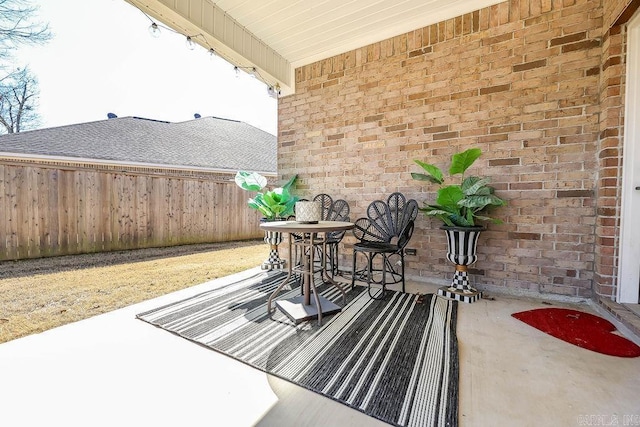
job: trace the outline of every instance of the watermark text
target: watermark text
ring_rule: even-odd
[[[640,426],[640,414],[614,415],[586,414],[577,416],[577,422],[579,426]]]

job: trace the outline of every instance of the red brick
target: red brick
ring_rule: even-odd
[[[580,50],[592,49],[600,46],[600,42],[597,40],[589,40],[576,43],[565,45],[562,46],[562,53],[567,53]]]
[[[529,70],[537,68],[544,67],[548,64],[547,63],[546,59],[540,59],[540,60],[528,62],[526,63],[515,65],[513,67],[513,71],[516,72]]]
[[[433,135],[433,139],[435,140],[439,140],[457,138],[459,134],[458,132],[445,132],[443,133],[438,133]]]
[[[485,87],[480,89],[480,94],[483,95],[489,94],[506,91],[510,90],[510,84],[504,84],[502,85],[498,85],[489,87]]]
[[[578,33],[560,37],[554,38],[549,41],[549,46],[556,46],[580,41],[586,39],[586,32],[582,32]]]

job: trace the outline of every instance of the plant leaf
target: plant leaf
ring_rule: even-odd
[[[299,200],[299,196],[294,196],[285,204],[286,208],[282,213],[282,215],[286,217],[293,214],[294,212],[295,203]]]
[[[502,224],[503,222],[501,219],[491,218],[490,217],[477,215],[476,218],[483,221],[491,222],[495,224]]]
[[[276,205],[279,203],[276,199],[277,195],[274,191],[269,191],[263,194],[263,200],[266,205],[271,207]]]
[[[441,184],[442,182],[437,180],[436,178],[431,175],[424,174],[420,173],[411,173],[411,175],[414,180],[423,181],[428,181],[435,184]]]
[[[458,210],[458,202],[464,198],[464,194],[461,188],[455,185],[451,185],[440,189],[437,194],[436,203],[441,206],[453,207],[454,209]]]
[[[494,195],[469,196],[459,201],[459,205],[468,208],[473,209],[476,211],[480,211],[489,206],[502,206],[506,204],[506,202]]]
[[[253,199],[251,197],[248,201],[249,208],[250,207],[254,209],[259,209],[259,208],[261,205]]]
[[[487,185],[491,180],[488,178],[480,178],[475,176],[471,176],[464,179],[461,185],[461,187],[465,195],[476,195],[482,193],[480,192],[485,192],[484,188],[488,188]],[[490,189],[488,193],[490,195]]]
[[[485,196],[489,196],[493,194],[495,190],[494,189],[494,188],[489,186],[485,186],[480,188],[473,194],[478,196],[482,195]]]
[[[274,214],[271,210],[264,202],[262,193],[258,193],[253,199],[248,199],[248,205],[253,208],[257,210],[266,218],[273,218]]]
[[[434,217],[440,220],[447,225],[452,226],[454,225],[449,218],[450,212],[436,207],[430,206],[423,208],[419,208],[425,215]]]
[[[454,154],[452,157],[452,162],[449,171],[450,175],[462,174],[475,162],[477,158],[481,156],[482,152],[479,148],[471,148],[463,152]]]
[[[259,191],[263,189],[267,184],[267,179],[263,176],[255,172],[251,172],[239,171],[236,173],[235,180],[236,184],[245,190],[250,191]]]
[[[423,208],[419,208],[424,214],[441,220],[445,225],[465,227],[475,226],[477,221],[491,221],[497,224],[503,223],[502,221],[481,215],[483,210],[496,206],[504,206],[507,202],[494,195],[495,189],[489,185],[491,178],[481,178],[476,176],[464,177],[466,170],[483,154],[479,148],[471,148],[462,152],[452,155],[449,172],[452,176],[458,174],[462,175],[460,185],[444,185],[444,178],[439,168],[415,159],[414,162],[423,168],[426,173],[411,173],[412,178],[419,181],[428,181],[432,183],[440,184],[434,204],[425,203]]]
[[[444,182],[443,172],[437,167],[433,165],[423,162],[419,160],[414,160],[414,162],[423,168],[427,174],[415,174],[415,175],[419,177],[415,177],[413,172],[411,176],[418,180],[425,180],[430,181],[434,183],[441,184]],[[431,178],[421,178],[424,177],[430,177]]]
[[[297,174],[293,176],[281,187],[284,189],[289,190],[289,189],[296,181],[298,176]]]

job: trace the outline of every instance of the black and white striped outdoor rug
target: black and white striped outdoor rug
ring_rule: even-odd
[[[266,301],[269,295],[286,276],[282,272],[258,274],[254,277],[140,314],[138,318],[277,376],[333,399],[392,425],[405,426],[457,426],[458,398],[458,348],[455,330],[457,303],[430,294],[421,296],[389,291],[383,301],[372,300],[361,285],[348,292],[347,304],[341,313],[326,317],[321,327],[316,320],[295,325],[278,310],[271,319],[266,312]],[[324,285],[319,288],[323,296],[341,305],[343,300],[335,287]],[[300,295],[299,286],[291,290],[285,289],[277,298],[285,298]]]

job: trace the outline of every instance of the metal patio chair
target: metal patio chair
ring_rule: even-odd
[[[320,262],[324,262],[329,264],[330,273],[332,278],[338,273],[339,262],[338,251],[338,246],[345,234],[345,231],[328,232],[326,245],[328,254],[322,254],[324,236],[318,236],[315,246],[318,256],[315,258]],[[315,196],[312,200],[320,202],[322,207],[322,214],[321,219],[324,221],[350,221],[349,213],[350,209],[348,202],[342,199],[335,200],[328,194],[322,193]],[[300,265],[302,261],[302,254],[296,249],[295,258],[296,256],[296,265]],[[299,240],[303,238],[301,234],[293,233],[294,239]],[[307,201],[307,199],[301,199],[301,201]],[[291,219],[296,218],[293,215]]]
[[[390,195],[386,202],[377,199],[369,205],[367,211],[367,217],[356,220],[353,233],[358,241],[353,248],[352,289],[355,285],[356,276],[367,282],[369,296],[374,299],[384,299],[387,284],[402,283],[402,291],[405,292],[405,249],[412,236],[414,228],[414,222],[418,213],[418,204],[414,199],[407,200],[403,194],[396,192]],[[357,271],[357,254],[365,255],[367,266]],[[381,291],[377,296],[371,295],[371,283],[381,285]],[[374,262],[378,256],[380,260],[374,268]],[[373,275],[381,275],[380,279],[375,279]]]
[[[350,208],[348,202],[342,199],[334,200],[327,194],[322,193],[314,197],[313,201],[320,201],[322,206],[322,220],[331,221],[349,221]],[[339,261],[338,252],[338,246],[345,234],[345,231],[327,233],[327,241],[326,243],[329,254],[324,254],[329,263],[332,279],[338,272],[338,265]],[[316,246],[320,252],[322,249],[322,241]],[[319,257],[320,261],[324,258]]]

